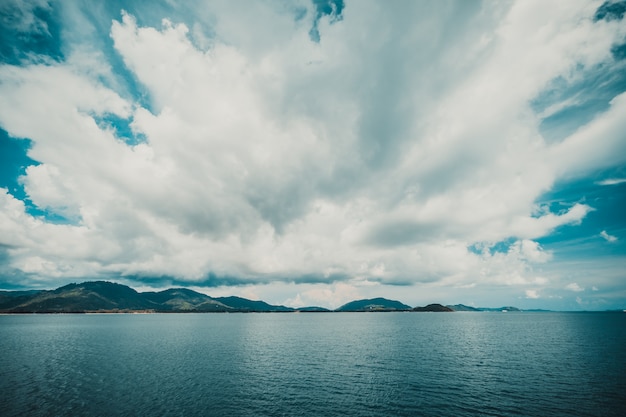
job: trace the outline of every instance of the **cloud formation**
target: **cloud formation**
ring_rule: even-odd
[[[593,19],[599,4],[582,0],[564,4],[527,1],[507,5],[456,1],[445,6],[414,2],[389,4],[364,1],[345,4],[340,17],[321,14],[305,1],[294,8],[271,2],[255,3],[248,12],[221,2],[205,5],[196,19],[164,15],[160,25],[142,25],[131,12],[119,11],[108,27],[110,54],[91,44],[71,43],[63,60],[37,59],[0,66],[0,125],[13,137],[33,140],[28,156],[36,161],[20,180],[32,206],[65,220],[58,223],[30,213],[26,204],[4,189],[0,194],[0,235],[7,254],[4,266],[34,279],[121,276],[138,280],[162,277],[198,285],[293,283],[312,284],[347,282],[358,288],[374,285],[545,285],[548,281],[536,268],[554,257],[535,241],[563,227],[578,226],[593,209],[592,203],[577,200],[558,212],[536,203],[539,197],[561,180],[626,163],[626,95],[617,93],[606,110],[560,141],[548,142],[541,135],[540,122],[572,104],[569,100],[538,113],[531,105],[542,93],[558,89],[557,80],[567,84],[617,63],[611,49],[626,37],[626,29],[619,19]],[[22,28],[42,31],[45,27],[20,19]],[[312,299],[330,288],[306,290]],[[519,293],[537,299],[536,287]],[[68,6],[64,15],[77,17],[80,13]],[[335,291],[352,295],[351,290],[335,286]],[[128,85],[140,85],[141,96]]]
[[[580,287],[577,283],[571,283],[567,285],[566,288],[567,289],[574,292],[580,292],[584,291],[584,288]]]
[[[617,237],[610,235],[605,231],[603,230],[600,234],[600,236],[608,242],[611,243],[615,242],[619,239]]]
[[[605,186],[616,185],[626,183],[626,179],[622,178],[610,178],[605,180],[599,181],[596,183],[599,185]]]

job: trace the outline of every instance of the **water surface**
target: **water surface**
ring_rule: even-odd
[[[391,416],[623,416],[626,409],[626,313],[275,313],[271,314],[162,314],[30,315],[0,316],[0,415],[5,416],[158,416]]]

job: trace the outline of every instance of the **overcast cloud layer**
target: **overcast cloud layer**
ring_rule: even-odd
[[[384,296],[412,304],[436,302],[577,309],[623,308],[626,298],[624,221],[603,213],[601,204],[582,191],[548,201],[561,187],[588,179],[599,196],[614,195],[612,210],[624,202],[626,154],[626,29],[623,4],[588,1],[450,2],[389,1],[303,2],[167,2],[145,10],[131,2],[102,6],[80,1],[25,3],[15,0],[2,5],[4,29],[16,34],[3,45],[3,63],[0,67],[0,128],[27,148],[28,164],[14,187],[0,187],[0,286],[49,288],[84,279],[112,279],[140,288],[186,285],[214,295],[236,294],[278,303],[335,307],[355,297]],[[590,215],[599,212],[607,222],[584,229]]]

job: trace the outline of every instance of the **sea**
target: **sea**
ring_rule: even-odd
[[[22,315],[0,315],[0,416],[462,416],[626,416],[626,312],[557,313],[553,312],[377,313],[92,314]]]

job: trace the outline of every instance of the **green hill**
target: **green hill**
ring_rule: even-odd
[[[339,312],[352,312],[375,311],[407,311],[411,310],[411,307],[398,301],[385,299],[386,298],[376,298],[370,299],[357,300],[347,303],[335,310]]]
[[[143,310],[153,308],[153,304],[143,298],[138,292],[131,288],[120,284],[102,281],[96,281],[79,284],[70,284],[51,291],[40,291],[30,295],[15,297],[12,301],[1,306],[2,310],[13,312],[74,312],[120,310]]]
[[[454,310],[446,306],[444,306],[440,304],[430,304],[424,307],[417,307],[413,308],[413,311],[420,312],[453,312]]]
[[[215,300],[224,304],[238,311],[253,312],[287,312],[294,311],[294,309],[288,307],[271,305],[263,301],[256,301],[234,296],[227,297],[216,297]]]
[[[51,291],[0,291],[0,312],[11,313],[71,313],[94,312],[143,311],[164,312],[238,312],[261,311],[265,312],[284,311],[293,311],[293,309],[282,306],[274,306],[261,301],[253,301],[238,297],[230,297],[214,298],[188,289],[180,288],[170,289],[158,292],[148,292],[140,293],[127,286],[115,283],[103,281],[94,281],[77,284],[70,284]]]
[[[449,305],[445,306],[455,311],[465,312],[468,311],[475,312],[482,311],[478,308],[477,308],[461,304],[458,304],[454,305]]]
[[[166,290],[159,292],[146,292],[142,293],[143,297],[159,306],[159,311],[199,311],[206,312],[210,311],[217,312],[222,312],[231,311],[234,309],[204,294],[196,292],[192,290],[180,288]]]

